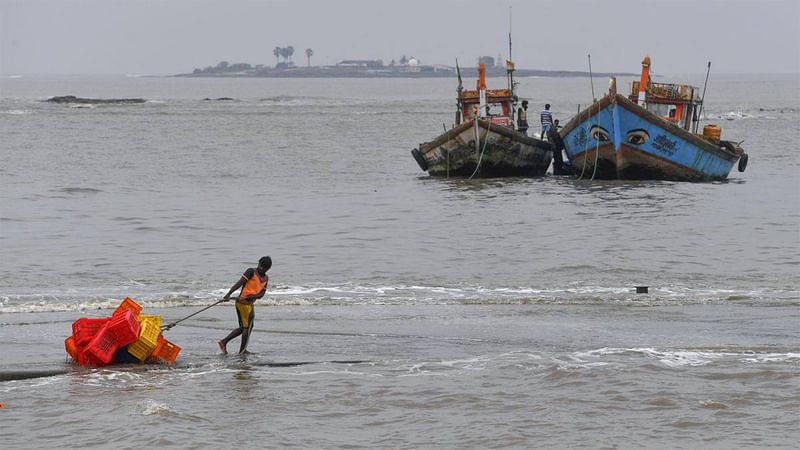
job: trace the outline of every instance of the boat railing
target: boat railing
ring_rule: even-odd
[[[647,96],[655,99],[676,100],[683,100],[685,101],[692,100],[698,101],[697,90],[693,86],[680,84],[668,83],[662,83],[650,82],[648,83]],[[634,81],[632,84],[632,97],[638,94],[640,82]]]

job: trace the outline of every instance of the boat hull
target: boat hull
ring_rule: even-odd
[[[420,167],[432,176],[441,177],[464,177],[483,178],[506,177],[534,177],[544,175],[552,161],[552,151],[549,143],[525,136],[507,127],[491,123],[487,120],[478,120],[477,134],[474,120],[470,120],[447,131],[430,142],[420,144],[419,149],[412,152]],[[476,146],[476,133],[478,137]]]
[[[696,181],[713,181],[726,179],[732,168],[743,152],[737,144],[726,141],[713,142],[697,136],[664,120],[620,95],[607,96],[573,118],[561,132],[564,139],[567,154],[577,175],[582,178],[613,179]]]

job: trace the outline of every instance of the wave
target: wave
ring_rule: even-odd
[[[800,110],[790,107],[780,107],[776,108],[756,108],[745,110],[733,110],[722,113],[715,113],[708,111],[704,111],[700,120],[723,120],[730,121],[754,119],[776,119],[782,115],[796,116]]]
[[[152,415],[178,415],[178,413],[175,409],[171,408],[168,404],[156,401],[152,399],[146,399],[142,404],[142,409],[141,414],[145,416]]]
[[[738,290],[734,289],[695,289],[679,286],[651,288],[649,294],[636,294],[634,288],[614,286],[578,285],[554,289],[530,287],[439,286],[409,284],[387,285],[374,285],[344,284],[340,285],[280,285],[271,287],[260,304],[267,306],[348,305],[517,305],[523,304],[638,307],[681,306],[692,304],[726,304],[772,306],[787,306],[800,305],[800,292],[791,288]],[[70,312],[114,309],[124,297],[129,296],[144,306],[150,308],[169,308],[207,305],[221,298],[226,289],[200,290],[189,289],[152,292],[148,283],[129,280],[125,285],[110,289],[114,294],[103,294],[99,288],[72,289],[30,294],[0,294],[0,313]]]
[[[779,362],[800,362],[800,348],[760,348],[756,349],[728,347],[722,347],[717,349],[676,348],[672,349],[640,348],[603,348],[582,352],[577,352],[573,355],[578,361],[585,362],[591,360],[606,359],[610,356],[638,356],[655,361],[666,367],[673,368],[710,365],[718,361],[731,360],[744,364],[757,364]]]
[[[103,192],[102,190],[94,188],[82,187],[67,187],[56,190],[59,192],[69,194],[95,194]]]

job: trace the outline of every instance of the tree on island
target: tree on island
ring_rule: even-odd
[[[314,53],[312,49],[311,48],[307,48],[305,51],[308,61],[308,66],[310,69],[310,60]]]
[[[294,53],[294,49],[293,46],[289,46],[285,47],[282,47],[278,48],[281,56],[284,58],[284,63],[286,63],[286,66],[289,66],[291,62],[291,57]]]
[[[279,58],[282,54],[282,50],[281,47],[277,46],[273,49],[273,53],[276,58],[276,66],[279,62]]]

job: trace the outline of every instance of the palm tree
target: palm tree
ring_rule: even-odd
[[[311,48],[307,48],[305,51],[308,61],[308,67],[310,67],[310,60],[314,53],[312,49]]]
[[[294,49],[293,46],[288,46],[287,48],[288,58],[289,56],[289,61],[291,61],[291,57],[294,53]]]
[[[288,60],[289,53],[288,51],[288,47],[281,47],[280,50],[280,54],[284,59],[285,64]]]
[[[279,58],[281,55],[281,48],[278,46],[277,46],[273,49],[273,53],[276,58],[276,66],[279,62]]]

